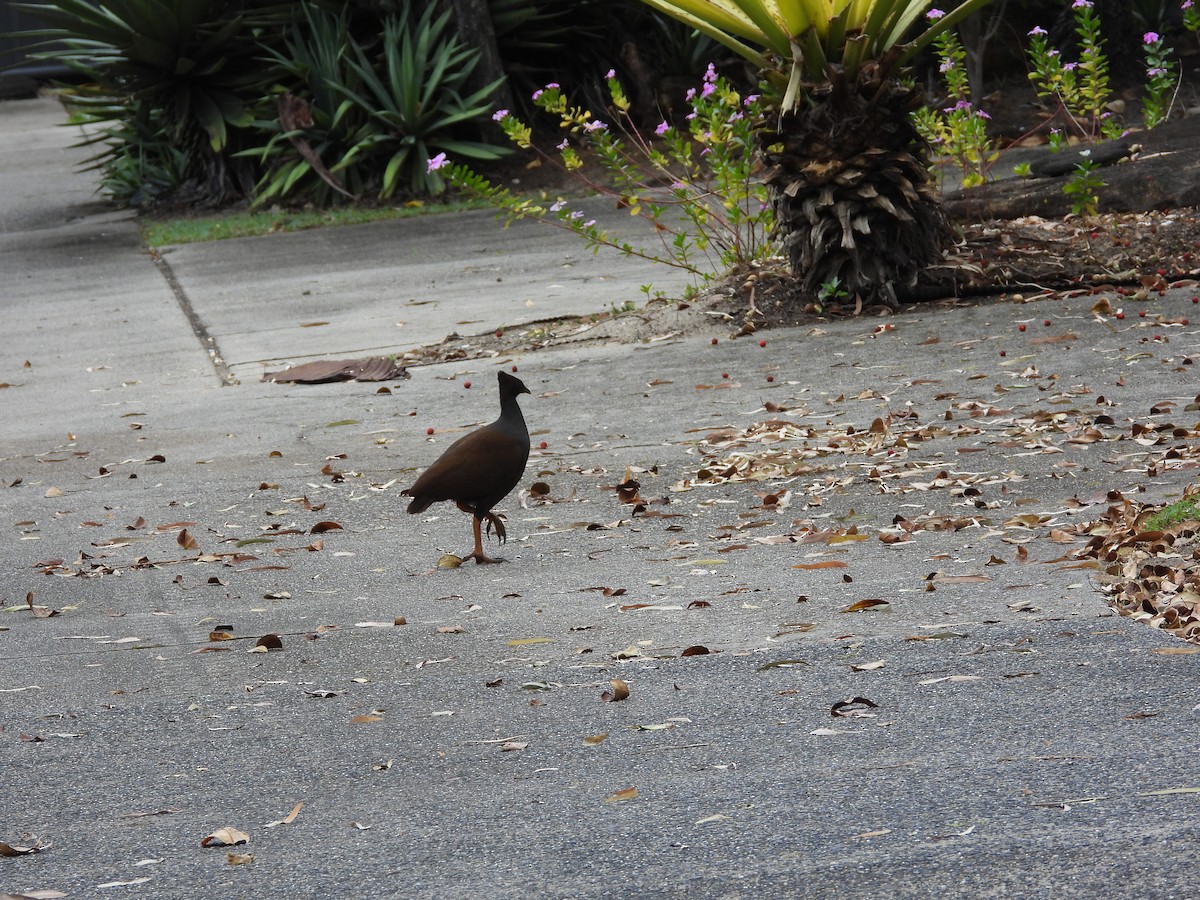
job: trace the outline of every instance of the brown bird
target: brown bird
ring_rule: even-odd
[[[517,485],[524,471],[530,450],[530,436],[516,397],[529,391],[520,379],[500,370],[498,374],[501,413],[497,420],[458,439],[402,494],[414,498],[406,509],[411,515],[422,512],[435,502],[453,500],[461,511],[473,514],[474,551],[466,558],[473,558],[477,564],[502,562],[483,553],[481,525],[484,518],[502,543],[506,540],[506,530],[501,520],[490,510]]]

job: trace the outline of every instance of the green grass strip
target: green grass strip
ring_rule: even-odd
[[[183,216],[171,218],[143,217],[140,224],[145,242],[151,248],[190,243],[272,234],[327,227],[361,224],[476,208],[484,208],[487,204],[475,201],[462,201],[453,203],[424,203],[401,206],[373,207],[340,207],[323,210],[267,210],[241,211],[199,216]]]

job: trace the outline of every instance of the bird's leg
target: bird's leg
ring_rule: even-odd
[[[482,543],[481,519],[478,515],[473,514],[472,523],[473,521],[474,551],[466,558],[473,558],[477,564],[488,564],[501,562],[504,560],[489,557],[484,553]]]

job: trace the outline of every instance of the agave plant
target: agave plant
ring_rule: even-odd
[[[909,114],[922,102],[917,88],[905,76],[905,65],[943,31],[990,0],[966,0],[947,13],[930,9],[931,0],[642,0],[714,38],[754,64],[775,91],[769,113],[759,132],[759,146],[783,244],[806,291],[818,291],[821,285],[836,282],[865,301],[896,304],[898,292],[915,283],[919,271],[940,260],[950,235],[927,164],[927,147],[914,128]]]
[[[480,54],[460,41],[450,25],[452,10],[430,2],[415,19],[407,7],[400,16],[386,16],[378,56],[371,55],[361,44],[353,43],[348,59],[349,68],[361,82],[361,89],[352,89],[343,82],[329,85],[368,118],[372,129],[361,145],[374,155],[385,154],[379,197],[389,198],[403,184],[420,193],[436,193],[445,188],[440,175],[428,168],[428,161],[440,152],[477,160],[494,160],[509,150],[474,139],[475,125],[491,116],[490,98],[498,84],[492,83],[464,96],[464,89]]]
[[[507,148],[478,140],[481,122],[490,125],[492,84],[470,93],[464,89],[477,63],[479,52],[464,45],[452,28],[450,7],[430,2],[418,14],[406,4],[399,13],[386,12],[369,35],[344,6],[335,14],[325,2],[299,3],[282,49],[269,51],[280,76],[281,101],[293,95],[310,116],[302,127],[283,116],[256,124],[273,135],[266,145],[243,153],[258,158],[266,172],[257,186],[255,203],[303,198],[325,204],[335,191],[360,197],[370,192],[385,200],[402,191],[423,194],[440,192],[443,178],[427,164],[438,153],[489,161],[509,152]]]

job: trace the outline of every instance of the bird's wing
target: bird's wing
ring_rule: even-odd
[[[418,479],[409,491],[412,497],[433,500],[478,501],[495,497],[492,503],[502,498],[520,479],[527,457],[527,450],[502,431],[489,426],[468,434],[451,445]]]

